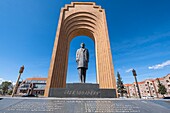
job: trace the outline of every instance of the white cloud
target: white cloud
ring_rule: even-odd
[[[16,85],[14,84],[16,83],[11,80],[6,80],[2,78],[0,78],[0,84],[5,81],[12,82],[13,85]]]
[[[129,69],[124,72],[128,73],[132,71],[134,69],[132,68]]]
[[[2,78],[0,78],[0,84],[4,81],[6,81]]]
[[[170,65],[170,60],[167,60],[167,61],[160,64],[157,64],[153,66],[149,66],[148,69],[154,69],[154,70],[163,68],[169,65]]]

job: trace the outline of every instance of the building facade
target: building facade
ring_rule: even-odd
[[[28,78],[22,82],[19,87],[17,91],[17,94],[21,95],[30,93],[31,89],[33,91],[31,93],[35,95],[44,95],[44,94],[46,83],[47,78]],[[33,84],[33,88],[32,86]]]
[[[142,97],[151,97],[162,98],[162,95],[158,93],[158,80],[156,79],[146,79],[146,80],[139,82],[138,83],[140,92]],[[134,83],[130,84],[124,84],[127,91],[127,97],[138,97],[138,93],[135,81]],[[170,96],[170,74],[167,75],[163,77],[159,78],[158,78],[161,84],[162,84],[166,87],[167,91],[167,95],[166,93],[165,96]]]

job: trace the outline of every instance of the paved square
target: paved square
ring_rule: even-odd
[[[170,100],[135,100],[129,99],[125,100],[121,99],[101,99],[93,98],[95,99],[87,98],[4,98],[0,100],[0,113],[169,113],[170,109]]]

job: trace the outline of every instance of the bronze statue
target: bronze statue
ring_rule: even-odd
[[[83,43],[81,43],[80,47],[81,45],[81,48],[77,50],[76,55],[77,68],[78,70],[80,81],[81,83],[85,83],[86,79],[86,70],[88,69],[89,55],[88,49],[85,48],[85,44]]]

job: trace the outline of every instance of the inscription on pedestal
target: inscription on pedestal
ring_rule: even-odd
[[[50,89],[50,93],[51,95],[49,96],[58,97],[67,97],[71,98],[72,97],[87,98],[116,98],[116,90],[114,89],[99,89],[99,84],[83,83],[84,84],[80,83],[68,83],[66,86],[66,88],[52,88]]]
[[[64,93],[66,95],[75,95],[88,96],[88,95],[93,96],[98,96],[100,92],[98,91],[86,91],[82,90],[84,91],[78,90],[80,91],[74,90],[65,90]]]

